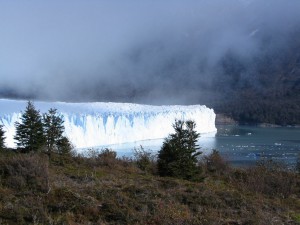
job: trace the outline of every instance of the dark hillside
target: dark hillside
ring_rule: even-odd
[[[243,123],[270,123],[282,125],[287,125],[300,124],[300,45],[300,40],[299,38],[300,32],[295,32],[289,36],[284,46],[274,46],[277,41],[272,42],[272,39],[268,40],[269,44],[262,47],[262,53],[249,64],[244,64],[232,55],[227,56],[223,61],[223,67],[225,72],[224,76],[226,80],[220,79],[216,80],[216,90],[219,90],[219,95],[224,94],[211,105],[215,107],[217,112],[221,112],[231,116],[235,119]],[[223,84],[230,84],[229,86]]]

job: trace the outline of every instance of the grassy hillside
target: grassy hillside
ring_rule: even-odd
[[[216,153],[204,159],[199,167],[202,175],[194,182],[155,175],[155,161],[146,167],[142,167],[139,160],[117,159],[113,153],[94,154],[91,158],[52,155],[49,159],[47,155],[13,153],[2,151],[0,163],[0,224],[165,224],[296,224],[300,224],[300,179],[299,174],[288,172],[275,163],[264,162],[253,168],[243,170],[230,168]]]

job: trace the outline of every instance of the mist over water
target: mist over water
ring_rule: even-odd
[[[259,87],[257,75],[257,62],[265,55],[280,55],[289,43],[290,36],[299,30],[300,18],[299,12],[300,2],[296,0],[242,0],[203,0],[199,1],[191,0],[181,1],[177,0],[157,1],[85,1],[81,0],[69,1],[0,1],[0,97],[35,99],[54,101],[114,101],[159,104],[187,104],[207,102],[221,94],[215,91],[216,82],[222,82],[222,87],[232,87],[232,79],[226,75],[238,73],[240,77],[236,86],[251,85]]]

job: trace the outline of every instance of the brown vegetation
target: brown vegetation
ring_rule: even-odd
[[[0,224],[209,224],[300,224],[300,192],[299,187],[300,181],[299,174],[291,172],[272,162],[262,162],[255,167],[247,169],[238,169],[232,168],[215,152],[203,159],[199,166],[203,180],[195,182],[155,175],[151,169],[141,170],[145,167],[134,159],[118,159],[112,150],[104,150],[99,153],[94,152],[93,157],[51,155],[50,159],[45,155],[1,152],[0,169]],[[140,159],[148,167],[148,162],[143,155]]]

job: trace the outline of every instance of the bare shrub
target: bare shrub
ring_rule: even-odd
[[[288,171],[284,165],[274,161],[270,160],[263,160],[258,162],[256,166],[247,170],[244,179],[244,183],[247,189],[256,192],[265,194],[269,196],[286,198],[293,193],[293,190],[296,184],[295,174]]]
[[[155,155],[150,151],[145,150],[141,145],[139,148],[134,148],[134,159],[136,164],[138,168],[146,172],[156,173],[156,168]]]
[[[98,154],[97,158],[97,162],[101,163],[99,164],[105,166],[109,166],[109,167],[114,165],[118,160],[117,157],[117,153],[111,149],[105,148],[107,149],[100,150],[102,151]]]
[[[79,157],[83,160],[90,165],[94,167],[97,166],[106,166],[110,167],[111,166],[118,161],[117,157],[117,153],[111,149],[106,148],[100,150],[91,148],[91,149],[88,150],[86,157]]]
[[[91,148],[87,150],[87,152],[86,156],[91,159],[96,159],[98,156],[100,152],[98,149]],[[83,155],[82,156],[83,158]]]
[[[203,161],[204,167],[207,172],[212,173],[219,175],[224,174],[227,170],[228,172],[229,167],[228,163],[227,163],[217,150],[213,150],[209,155],[203,157]]]
[[[121,160],[117,158],[117,153],[111,149],[105,148],[106,149],[101,149],[100,151],[97,149],[89,149],[87,153],[87,158],[86,156],[82,156],[76,157],[79,161],[87,163],[89,166],[96,167],[105,167],[114,168],[120,161]]]
[[[32,155],[18,155],[14,157],[10,158],[2,158],[0,161],[0,172],[1,180],[3,180],[4,185],[18,190],[26,188],[33,190],[47,192],[49,185],[48,157],[34,154]]]

